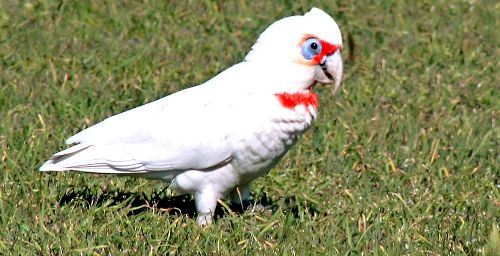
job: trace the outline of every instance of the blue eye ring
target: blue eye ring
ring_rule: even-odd
[[[319,40],[315,38],[309,38],[304,42],[301,50],[302,54],[305,59],[310,60],[315,56],[322,52],[322,46]]]

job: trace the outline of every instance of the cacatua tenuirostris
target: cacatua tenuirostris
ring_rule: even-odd
[[[318,105],[318,96],[311,91],[314,83],[334,83],[334,92],[338,90],[342,80],[342,62],[341,58],[342,40],[341,33],[335,21],[324,11],[314,8],[302,16],[287,17],[273,23],[260,36],[243,61],[229,68],[203,84],[186,89],[150,103],[111,117],[70,137],[66,142],[74,146],[55,154],[40,167],[40,171],[65,171],[69,170],[94,173],[126,175],[165,180],[176,192],[194,194],[198,215],[197,220],[200,225],[210,224],[218,200],[230,193],[234,204],[249,198],[250,182],[267,173],[310,126],[316,116]]]

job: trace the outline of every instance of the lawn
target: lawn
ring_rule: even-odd
[[[361,255],[500,255],[500,240],[497,228],[500,222],[500,71],[500,3],[493,1],[271,1],[136,1],[0,1],[0,254],[23,255],[166,255]],[[272,22],[283,17],[308,11],[313,6],[321,7],[336,19],[344,35],[345,81],[340,94],[333,98],[329,88],[318,85],[315,90],[320,96],[320,112],[316,123],[268,176],[256,180],[252,193],[254,200],[266,206],[266,210],[239,212],[220,205],[217,220],[207,228],[197,226],[191,197],[176,195],[161,181],[72,173],[39,173],[38,167],[55,152],[64,148],[64,140],[76,132],[109,116],[205,81],[217,73],[242,60],[260,33]]]

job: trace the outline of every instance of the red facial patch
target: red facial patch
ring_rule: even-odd
[[[312,106],[317,109],[319,105],[318,96],[312,92],[305,92],[289,93],[283,92],[285,93],[281,93],[275,94],[283,107],[290,109],[294,109],[297,105],[302,105],[307,108],[307,107]]]
[[[322,49],[320,53],[312,58],[310,61],[311,64],[316,65],[320,64],[321,61],[324,56],[333,54],[334,53],[339,49],[342,47],[339,45],[335,45],[327,42],[323,40],[320,40],[316,36],[309,34],[307,34],[303,39],[300,44],[301,45],[307,40],[311,38],[317,38],[320,42],[322,47]]]
[[[320,64],[321,61],[324,56],[333,54],[339,47],[339,46],[331,44],[325,41],[321,40],[319,40],[322,46],[322,51],[310,61],[316,65]]]

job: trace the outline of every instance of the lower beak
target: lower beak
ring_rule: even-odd
[[[335,95],[338,91],[342,82],[343,70],[343,65],[341,55],[339,49],[334,54],[327,56],[321,63],[318,67],[316,71],[316,81],[327,84],[331,84],[334,83],[334,87],[331,92]]]

